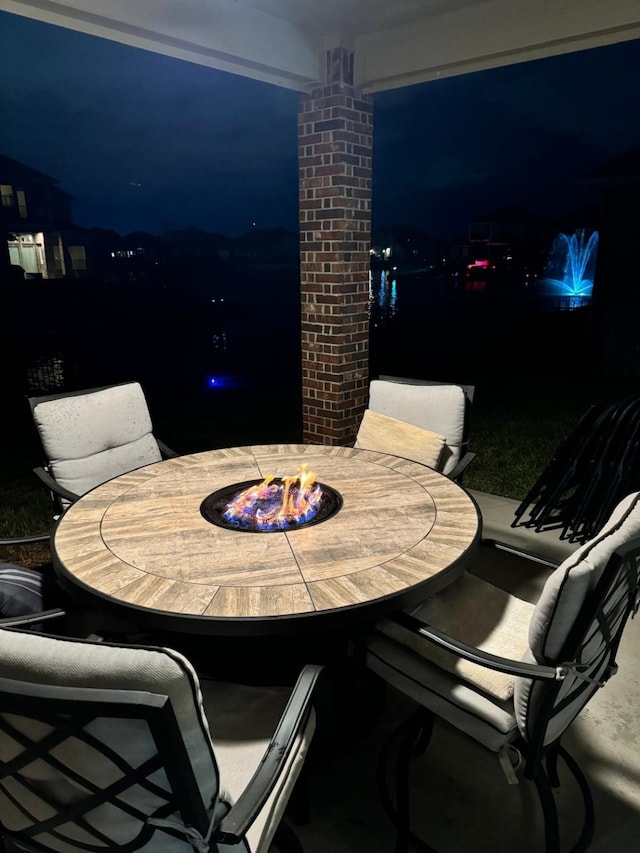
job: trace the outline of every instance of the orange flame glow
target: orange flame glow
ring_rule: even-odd
[[[322,488],[316,481],[316,474],[307,470],[307,464],[302,464],[296,476],[284,477],[278,480],[272,475],[267,476],[263,481],[242,491],[227,505],[224,515],[225,519],[240,526],[256,525],[261,530],[279,529],[295,526],[305,521],[309,521],[318,511],[322,497]]]

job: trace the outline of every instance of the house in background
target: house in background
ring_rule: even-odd
[[[6,156],[0,155],[0,269],[9,269],[9,278],[20,279],[82,278],[87,274],[87,251],[82,229],[74,225],[71,218],[72,195],[57,187],[54,179]]]

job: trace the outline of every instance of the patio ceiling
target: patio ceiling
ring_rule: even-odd
[[[446,77],[618,42],[640,37],[640,3],[636,0],[425,0],[135,0],[0,0],[0,9],[105,38],[303,92],[322,82],[324,55],[328,48],[345,47],[355,55],[355,82],[366,94]]]

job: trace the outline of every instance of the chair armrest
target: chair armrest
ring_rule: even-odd
[[[479,665],[511,675],[544,680],[561,680],[566,674],[562,667],[548,666],[528,663],[494,655],[464,643],[434,628],[428,624],[407,613],[401,612],[389,618],[412,632],[459,657]]]
[[[0,627],[5,628],[15,628],[27,626],[40,623],[67,616],[67,611],[61,608],[53,608],[48,610],[11,617],[0,618]]]
[[[161,440],[156,438],[156,442],[161,453],[164,458],[175,458],[179,456],[177,452],[170,448]]]
[[[248,827],[252,824],[274,788],[282,771],[286,766],[287,759],[297,737],[306,724],[311,710],[311,702],[315,688],[323,667],[318,665],[306,665],[301,672],[277,727],[258,768],[241,795],[220,823],[216,834],[224,842],[242,841]]]
[[[31,544],[39,542],[44,542],[50,540],[51,532],[46,533],[17,537],[0,537],[0,546],[11,546]]]
[[[75,502],[81,496],[73,492],[60,485],[43,467],[38,467],[33,469],[36,475],[54,494],[71,502]]]
[[[515,546],[504,543],[496,539],[490,538],[482,538],[480,544],[486,547],[491,547],[517,556],[547,567],[553,569],[558,568],[559,562],[550,560]]]
[[[470,451],[466,451],[453,470],[448,475],[451,480],[459,480],[462,474],[477,455],[475,452]]]

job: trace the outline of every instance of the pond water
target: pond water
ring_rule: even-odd
[[[301,427],[300,319],[299,274],[296,266],[257,270],[239,270],[212,277],[210,283],[173,282],[164,286],[100,285],[83,282],[26,281],[3,295],[9,334],[3,339],[3,386],[23,407],[25,394],[51,393],[139,379],[156,413],[172,425],[190,421],[192,434],[203,448],[260,437],[283,439],[297,440]],[[571,348],[585,337],[588,319],[584,313],[551,311],[539,301],[529,298],[524,286],[500,279],[448,280],[429,271],[410,275],[384,275],[379,271],[372,274],[370,300],[370,375],[391,374],[478,384],[487,378],[541,375],[571,361]]]

